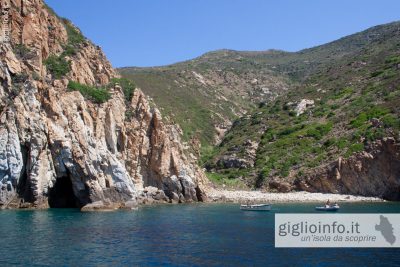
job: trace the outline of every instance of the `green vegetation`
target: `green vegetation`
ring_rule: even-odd
[[[68,36],[68,44],[75,47],[84,42],[85,40],[85,38],[80,31],[73,26],[71,22],[67,19],[63,18],[62,21],[66,29]]]
[[[94,87],[86,85],[81,84],[77,82],[71,81],[69,81],[68,85],[68,89],[72,91],[79,91],[84,97],[89,99],[96,103],[100,104],[105,102],[110,99],[111,96],[107,89],[98,87]]]
[[[29,75],[25,72],[22,73],[13,75],[11,78],[12,78],[12,82],[14,85],[17,84],[22,84],[27,80],[29,79]]]
[[[206,174],[209,180],[219,186],[223,186],[223,185],[227,188],[239,189],[240,188],[246,188],[246,187],[243,182],[239,179],[235,178],[229,178],[222,174],[216,173],[211,173],[207,172]]]
[[[109,87],[113,87],[117,84],[121,86],[123,90],[126,101],[130,102],[132,98],[136,87],[135,83],[131,80],[124,78],[112,78],[110,83],[109,86]]]
[[[66,75],[71,69],[71,65],[70,62],[65,59],[65,58],[61,56],[51,55],[44,62],[44,63],[50,72],[55,78],[59,79]]]
[[[25,45],[23,44],[16,44],[13,48],[14,53],[18,58],[22,60],[26,60],[30,59],[32,55],[31,54],[32,51]]]
[[[62,21],[65,28],[67,32],[68,38],[68,42],[63,46],[64,50],[62,54],[62,57],[68,56],[72,56],[76,54],[77,50],[82,43],[86,40],[85,38],[79,30],[74,26],[72,24],[68,19],[62,18]]]
[[[244,52],[225,50],[211,52],[193,60],[159,68],[125,68],[119,70],[123,77],[134,80],[145,93],[151,96],[163,112],[182,127],[185,141],[195,137],[201,140],[202,145],[200,163],[210,171],[209,178],[217,184],[240,181],[251,187],[263,187],[275,176],[290,182],[310,169],[335,161],[340,157],[347,157],[368,147],[370,143],[387,136],[398,137],[400,130],[400,55],[400,44],[399,22],[375,27],[321,46],[293,53],[287,53],[282,51]],[[241,169],[225,168],[220,160],[227,156],[254,163],[254,167]],[[218,146],[212,146],[216,131],[214,126],[223,124],[227,120],[234,122]],[[294,108],[303,99],[314,100],[315,106],[309,107],[304,114],[298,116]],[[266,88],[277,97],[272,99],[262,92]],[[254,152],[249,147],[249,141],[259,144]],[[238,110],[248,112],[244,116]]]
[[[364,149],[364,145],[360,143],[355,143],[350,146],[345,154],[346,157],[348,157],[352,155],[353,153],[362,151]]]
[[[351,126],[355,128],[358,128],[365,124],[368,121],[374,118],[380,118],[390,112],[387,108],[375,106],[375,107],[370,108],[367,112],[363,112],[358,115],[357,118],[351,121]]]
[[[59,79],[66,75],[71,70],[71,66],[70,62],[65,57],[70,57],[75,55],[80,46],[86,39],[78,29],[73,26],[69,20],[64,18],[60,18],[67,32],[68,36],[68,42],[62,46],[64,50],[60,55],[50,55],[44,62],[47,68],[54,78]],[[15,47],[18,54],[26,56],[30,52],[24,46],[20,45]],[[58,17],[50,7],[45,4],[45,6],[50,13]]]

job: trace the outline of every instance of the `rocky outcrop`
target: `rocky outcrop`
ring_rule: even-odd
[[[50,55],[60,55],[64,50],[68,41],[69,36],[65,25],[67,24],[74,27],[71,23],[56,16],[51,9],[44,4],[42,0],[3,0],[3,5],[8,1],[11,7],[9,16],[10,22],[10,43],[14,48],[19,45],[23,45],[24,50],[21,56],[24,57],[24,62],[21,64],[22,72],[34,72],[41,76],[46,77],[47,73],[46,69],[43,63]],[[99,47],[94,45],[89,40],[84,40],[80,46],[80,48],[75,55],[67,58],[71,63],[71,70],[68,74],[68,78],[86,84],[105,84],[109,82],[109,78],[116,75],[114,70]]]
[[[116,207],[132,207],[148,198],[158,201],[180,202],[201,201],[205,199],[206,177],[196,164],[195,159],[186,157],[186,152],[181,144],[180,133],[176,126],[165,124],[158,109],[149,107],[147,97],[137,88],[131,100],[127,101],[122,89],[118,85],[109,89],[111,98],[100,105],[86,99],[77,91],[71,92],[66,88],[70,80],[89,85],[105,87],[116,74],[99,47],[86,40],[77,46],[75,53],[65,56],[71,65],[70,71],[61,79],[55,79],[47,70],[43,62],[51,54],[58,55],[62,53],[69,38],[63,22],[46,8],[41,0],[11,1],[11,40],[1,44],[0,73],[0,207],[81,207],[86,206],[85,210],[112,209]],[[23,57],[15,51],[22,47],[29,56]]]
[[[309,108],[314,106],[314,100],[304,99],[302,99],[297,105],[295,109],[296,115],[296,116],[300,116],[302,114]]]
[[[385,138],[385,139],[372,143],[365,151],[357,153],[347,159],[339,158],[337,161],[320,168],[316,169],[303,177],[296,180],[295,184],[298,190],[303,190],[311,192],[320,192],[350,194],[366,196],[374,196],[383,198],[389,200],[400,200],[400,144],[396,142],[394,138]]]
[[[279,192],[284,193],[290,192],[293,188],[293,187],[290,183],[276,179],[272,179],[272,180],[268,182],[269,189],[275,190]]]
[[[254,167],[255,160],[256,158],[256,154],[259,144],[258,142],[250,140],[246,140],[241,147],[235,147],[229,150],[217,160],[216,166],[228,169],[231,168],[237,168],[241,169]]]

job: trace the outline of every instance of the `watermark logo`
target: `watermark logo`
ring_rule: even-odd
[[[11,38],[10,37],[11,33],[10,24],[10,4],[9,0],[1,0],[1,31],[0,42],[3,43],[9,43]]]
[[[278,247],[400,247],[400,214],[275,214],[275,246]]]

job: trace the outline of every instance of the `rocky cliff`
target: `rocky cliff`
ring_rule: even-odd
[[[150,107],[146,96],[137,88],[128,99],[119,83],[109,84],[117,75],[100,49],[82,36],[79,30],[68,21],[60,18],[40,0],[13,0],[1,2],[2,16],[2,35],[0,65],[0,207],[82,207],[86,205],[129,206],[138,202],[155,201],[183,202],[204,200],[205,175],[197,166],[193,157],[187,157],[180,140],[180,131],[178,127],[166,124],[157,109]],[[106,94],[106,101],[96,101],[84,94],[89,89],[93,92]],[[85,91],[71,90],[70,82],[78,83]]]
[[[335,162],[321,167],[314,170],[303,177],[295,181],[296,189],[313,192],[337,193],[370,196],[374,196],[391,200],[400,200],[400,144],[396,142],[394,138],[386,138],[378,141],[371,144],[365,151],[357,153],[347,159],[340,158]]]

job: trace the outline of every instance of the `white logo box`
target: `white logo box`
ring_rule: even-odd
[[[386,247],[391,248],[400,247],[400,214],[335,214],[337,213],[303,214],[275,214],[275,247]]]

